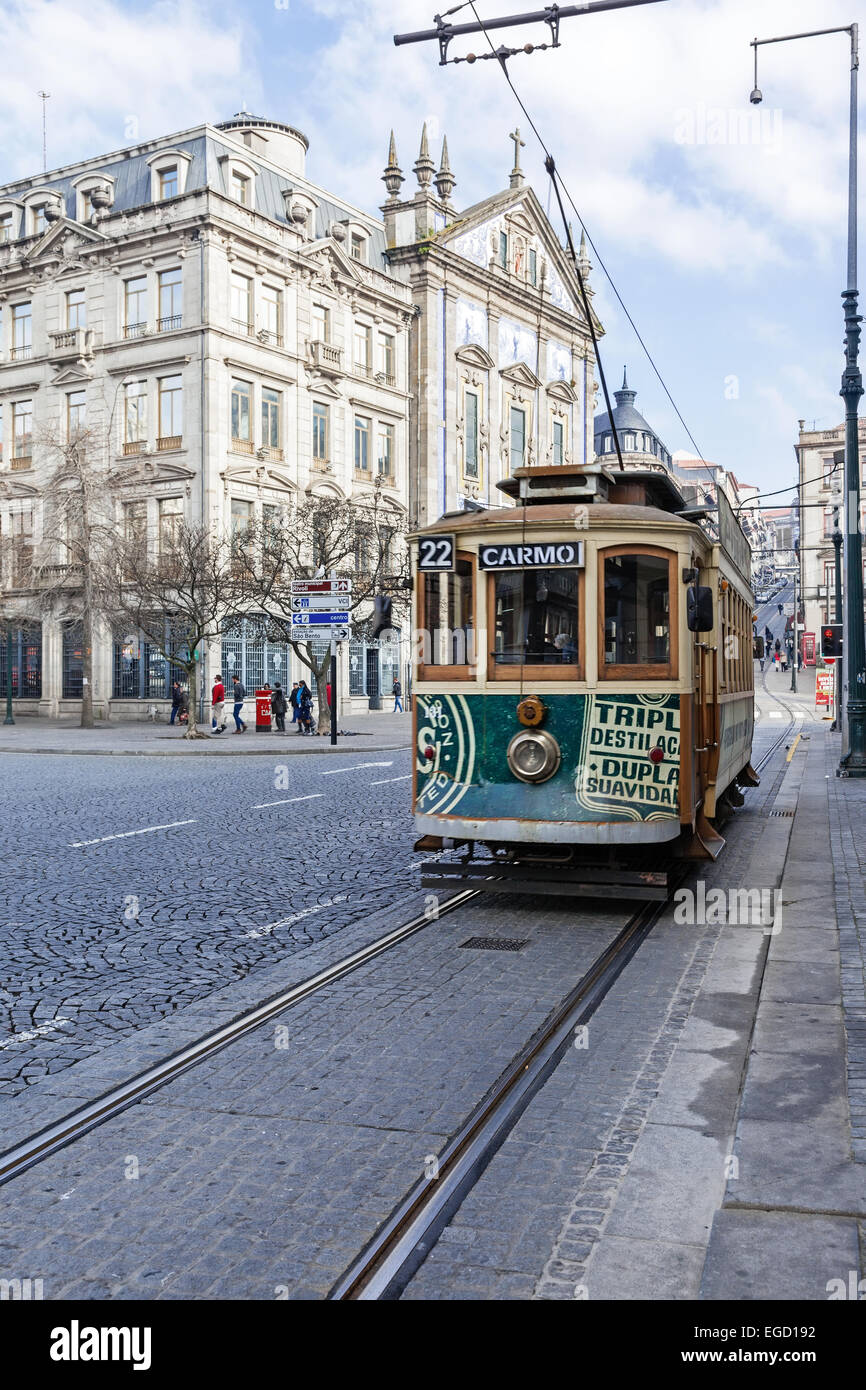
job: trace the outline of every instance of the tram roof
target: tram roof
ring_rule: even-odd
[[[559,524],[573,526],[575,502],[570,498],[567,502],[547,503],[533,503],[527,507],[518,506],[447,513],[412,535],[446,532],[470,533],[524,526],[528,529]],[[662,527],[686,530],[702,537],[708,546],[713,543],[693,520],[656,507],[638,504],[592,502],[587,508],[587,529],[639,524],[649,528]]]

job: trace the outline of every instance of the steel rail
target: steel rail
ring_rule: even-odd
[[[49,1155],[70,1144],[90,1130],[110,1119],[199,1063],[328,985],[336,982],[410,937],[440,917],[448,914],[479,895],[479,889],[466,889],[438,904],[437,916],[421,915],[235,1019],[173,1055],[157,1063],[0,1154],[0,1185],[10,1181]],[[794,721],[789,724],[757,766],[762,768],[783,741]],[[631,923],[647,912],[656,917],[665,907],[666,903],[655,903],[636,914]],[[588,974],[577,988],[590,987]],[[764,685],[769,695],[788,707]]]
[[[116,1115],[184,1072],[328,985],[336,982],[407,939],[442,916],[448,914],[478,895],[478,889],[459,892],[438,905],[436,916],[422,914],[242,1015],[79,1108],[0,1155],[0,1185],[11,1180],[39,1161],[74,1141],[91,1129]]]
[[[592,1015],[670,901],[649,903],[633,914],[620,932],[553,1012],[549,1019],[512,1061],[485,1098],[453,1136],[438,1159],[438,1175],[419,1179],[328,1293],[331,1301],[391,1300],[398,1298],[468,1193],[483,1172],[536,1093],[544,1085],[570,1045],[575,1030]]]
[[[487,1096],[452,1137],[439,1157],[436,1177],[420,1177],[327,1294],[330,1301],[391,1301],[399,1297],[539,1089],[545,1084],[567,1051],[575,1029],[592,1015],[671,902],[675,887],[664,902],[650,903],[638,910],[551,1015],[547,1022],[511,1062]],[[793,713],[788,726],[759,761],[756,768],[764,768],[786,737],[794,723]]]

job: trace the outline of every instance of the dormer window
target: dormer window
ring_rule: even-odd
[[[185,150],[169,148],[152,155],[146,160],[150,170],[150,202],[159,202],[174,198],[184,193],[191,157]]]
[[[244,206],[250,206],[250,181],[249,177],[237,170],[232,170],[230,186],[231,196]]]
[[[159,170],[158,174],[159,200],[163,201],[177,196],[179,189],[178,170],[176,165]]]
[[[31,233],[34,235],[40,235],[46,230],[45,209],[45,205],[41,204],[31,209]]]
[[[350,240],[350,250],[351,258],[357,261],[363,262],[367,260],[366,242],[366,238],[359,234],[352,232]]]
[[[0,244],[8,242],[11,238],[12,232],[12,213],[0,215]]]

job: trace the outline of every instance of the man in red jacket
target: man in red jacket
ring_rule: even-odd
[[[212,690],[212,732],[220,733],[225,726],[223,720],[225,696],[225,688],[221,676],[217,675]]]

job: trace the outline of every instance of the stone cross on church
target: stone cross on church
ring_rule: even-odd
[[[514,132],[509,134],[509,138],[514,142],[514,166],[510,174],[509,181],[510,188],[517,188],[522,186],[524,181],[523,173],[520,163],[520,149],[525,147],[525,143],[521,138],[519,129],[517,126]]]

